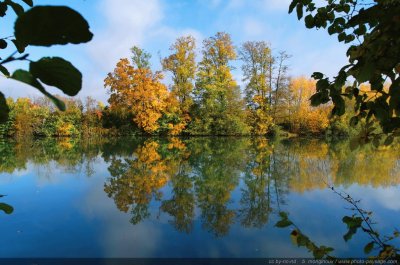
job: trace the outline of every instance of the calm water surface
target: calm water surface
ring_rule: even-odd
[[[363,247],[370,241],[367,234],[359,232],[347,243],[342,237],[347,231],[346,226],[341,220],[344,215],[353,215],[349,204],[326,186],[330,184],[359,200],[362,208],[373,212],[374,227],[382,234],[390,234],[399,224],[400,202],[400,155],[397,148],[378,150],[368,147],[352,152],[346,142],[332,144],[316,141],[301,141],[271,142],[265,139],[233,138],[151,139],[117,139],[100,141],[42,140],[22,142],[4,141],[0,143],[0,194],[6,195],[0,201],[14,206],[14,212],[8,215],[0,211],[0,257],[233,257],[313,257],[306,249],[295,246],[290,239],[291,228],[278,228],[274,226],[279,219],[279,211],[288,212],[291,220],[318,245],[332,246],[335,250],[332,254],[339,257],[364,257]]]

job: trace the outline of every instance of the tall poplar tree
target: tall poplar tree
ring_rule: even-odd
[[[272,86],[272,68],[274,61],[269,44],[263,41],[256,42],[254,41],[248,41],[242,45],[239,51],[239,57],[243,62],[242,69],[244,78],[243,81],[247,82],[245,87],[246,103],[249,112],[249,119],[247,120],[252,129],[252,134],[266,134],[269,128],[272,124],[271,110]]]
[[[191,94],[193,90],[194,86],[194,82],[196,71],[196,60],[195,62],[196,54],[195,56],[196,43],[195,38],[191,36],[185,36],[177,39],[175,43],[170,47],[171,55],[167,57],[162,60],[162,66],[164,71],[168,71],[172,74],[173,84],[171,88],[172,93],[174,93],[178,100],[183,113],[187,114],[189,110],[193,103],[193,100]]]
[[[223,32],[219,32],[214,36],[203,41],[202,61],[199,64],[196,82],[196,86],[194,91],[195,97],[194,119],[191,125],[191,133],[196,134],[230,135],[237,134],[246,133],[247,128],[244,122],[244,103],[240,95],[240,89],[233,77],[231,72],[232,68],[230,62],[236,59],[236,53],[229,34]]]

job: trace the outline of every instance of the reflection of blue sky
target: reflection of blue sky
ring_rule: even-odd
[[[73,173],[66,173],[62,167],[51,164],[52,178],[45,178],[37,175],[37,165],[28,164],[26,172],[8,181],[2,181],[1,192],[9,195],[3,199],[15,207],[15,212],[11,215],[0,214],[0,228],[2,235],[0,253],[0,257],[165,257],[287,257],[310,256],[305,249],[294,247],[290,240],[290,229],[278,229],[273,227],[277,219],[276,215],[271,215],[269,223],[261,229],[243,228],[238,220],[231,227],[228,235],[218,239],[203,229],[198,208],[192,233],[188,234],[177,232],[169,222],[170,217],[158,209],[159,203],[155,202],[151,203],[151,218],[135,226],[130,223],[130,214],[118,211],[113,201],[103,191],[104,181],[107,176],[107,166],[98,159],[94,165],[95,174],[88,179],[83,172]],[[292,220],[313,240],[318,244],[332,246],[336,249],[334,254],[342,256],[363,256],[362,249],[369,239],[361,232],[345,245],[342,237],[347,229],[340,219],[345,215],[351,215],[351,211],[347,210],[348,205],[329,190],[325,189],[300,193],[291,193],[286,197],[287,204],[282,206],[282,210],[288,211]],[[373,211],[378,230],[384,233],[392,232],[398,220],[399,206],[399,187],[375,188],[352,185],[346,190],[356,198],[363,198],[360,206]],[[228,207],[232,209],[238,209],[241,194],[239,185],[232,193],[232,199]],[[170,186],[163,189],[165,198],[169,198]],[[9,179],[9,174],[0,174],[0,180]]]

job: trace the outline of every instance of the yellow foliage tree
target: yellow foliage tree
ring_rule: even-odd
[[[292,126],[292,130],[297,133],[303,133],[307,132],[316,133],[321,133],[328,127],[329,123],[329,118],[330,106],[326,106],[312,107],[309,100],[311,96],[315,93],[316,89],[316,84],[314,80],[303,77],[299,77],[291,80],[290,87],[289,122]]]

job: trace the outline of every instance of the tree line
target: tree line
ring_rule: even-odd
[[[291,57],[284,51],[274,53],[270,44],[264,41],[247,41],[238,48],[234,47],[230,34],[219,32],[213,36],[204,40],[200,57],[196,52],[196,40],[191,35],[178,38],[170,48],[170,54],[161,60],[162,70],[153,72],[150,63],[151,54],[138,47],[132,47],[132,57],[120,59],[113,72],[109,73],[103,82],[110,95],[107,106],[90,98],[84,100],[63,98],[68,110],[62,112],[54,108],[46,98],[7,100],[10,110],[8,122],[0,126],[0,133],[4,136],[32,135],[37,136],[122,135],[261,135],[279,134],[283,131],[299,135],[306,134],[349,134],[348,124],[351,114],[333,118],[329,117],[333,106],[327,104],[316,107],[311,106],[309,99],[316,91],[316,81],[305,77],[290,77],[289,72],[288,61]],[[234,60],[240,60],[244,86],[240,87],[234,78],[232,73]],[[165,83],[165,75],[172,77],[168,87]]]

